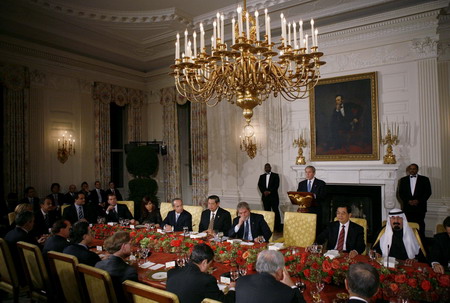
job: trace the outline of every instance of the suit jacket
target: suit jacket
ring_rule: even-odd
[[[316,202],[320,204],[321,201],[325,199],[326,193],[326,183],[322,180],[315,178],[313,183],[312,185],[311,192],[315,194],[315,196]],[[307,180],[306,179],[300,182],[299,182],[297,191],[300,192],[307,192]]]
[[[117,201],[123,201],[123,198],[119,190],[118,189],[114,189],[114,193],[113,193],[111,189],[107,189],[105,192],[106,196],[110,195],[108,194],[115,194],[115,195],[117,199]]]
[[[214,221],[213,229],[225,233],[223,234],[227,234],[231,226],[231,214],[227,211],[222,208],[218,207]],[[203,211],[201,215],[201,219],[199,227],[200,232],[208,229],[211,217],[211,211],[208,209]]]
[[[279,201],[279,199],[278,190],[280,181],[279,176],[277,173],[271,172],[269,180],[268,186],[266,186],[266,173],[260,175],[258,183],[258,187],[260,191],[262,194],[262,200],[270,200],[270,201],[274,200]],[[270,191],[270,193],[268,196],[264,196],[264,191]]]
[[[110,255],[109,258],[101,261],[96,264],[95,267],[102,269],[106,271],[110,274],[116,294],[118,302],[126,302],[126,300],[123,289],[122,284],[125,280],[130,280],[138,282],[138,276],[137,272],[135,268],[129,265],[121,258],[114,255]]]
[[[349,252],[352,250],[356,250],[359,254],[363,253],[365,249],[364,234],[364,228],[357,224],[351,221],[349,221],[350,224],[348,228],[348,232],[346,242],[346,248],[345,252]],[[326,229],[317,237],[316,242],[322,245],[328,239],[327,247],[328,251],[334,249],[337,243],[340,231],[340,225],[341,225],[339,221],[334,221],[327,225]]]
[[[74,194],[74,196],[69,192],[64,195],[64,204],[74,204],[75,200],[75,197],[76,193],[72,193]]]
[[[69,246],[70,244],[67,239],[61,236],[57,235],[52,235],[54,236],[49,237],[45,242],[43,250],[43,255],[45,255],[50,251],[63,252],[65,248]]]
[[[267,273],[257,273],[259,274],[247,275],[239,278],[236,283],[236,303],[258,303],[262,302],[267,303],[294,303],[305,302],[298,289],[294,289],[277,280],[271,275]]]
[[[77,210],[75,205],[71,205],[71,206],[65,208],[63,214],[63,218],[71,222],[72,225],[76,222],[78,221],[78,215]],[[96,222],[96,214],[92,207],[88,206],[85,204],[83,207],[84,218],[90,223],[95,224]]]
[[[117,204],[117,213],[116,215],[111,211],[110,210],[108,214],[106,214],[106,218],[107,222],[118,222],[119,218],[129,219],[129,220],[133,219],[133,217],[127,206],[122,204]]]
[[[173,210],[168,213],[166,217],[163,221],[162,223],[162,227],[167,224],[174,227],[174,231],[183,231],[183,226],[188,226],[189,231],[192,231],[192,216],[188,211],[184,210],[183,211],[179,216],[178,220],[176,222],[176,219],[175,210]]]
[[[234,291],[231,291],[226,295],[218,288],[216,279],[211,275],[200,271],[199,267],[195,264],[190,262],[184,267],[172,269],[168,271],[167,290],[177,295],[181,303],[200,303],[205,297],[223,302],[234,302]]]
[[[92,203],[98,204],[99,203],[99,199],[98,194],[96,189],[95,189],[90,192],[91,194],[91,199]],[[107,196],[106,192],[102,189],[100,189],[100,193],[102,200],[103,203],[107,203]]]
[[[425,214],[427,211],[427,201],[431,194],[432,193],[429,178],[421,175],[417,175],[417,179],[414,194],[411,194],[410,176],[406,176],[400,179],[398,191],[399,192],[399,196],[402,202],[402,208],[405,213],[412,212]],[[409,200],[416,200],[416,198],[419,202],[417,206],[413,206],[408,203]]]
[[[254,213],[250,213],[250,219],[251,231],[253,239],[255,239],[261,235],[268,241],[272,235],[272,233],[267,223],[264,219],[263,215],[258,214]],[[237,233],[234,230],[235,226],[239,223],[239,216],[233,219],[232,226],[229,231],[229,237],[243,238],[244,234],[244,224],[241,225]]]
[[[65,200],[64,194],[60,193],[57,193],[56,195],[56,199],[53,193],[46,195],[46,198],[48,198],[52,200],[54,206],[60,206],[64,204],[64,198]]]
[[[49,222],[48,226],[45,222],[44,216],[41,210],[38,211],[34,213],[34,215],[35,220],[33,229],[32,231],[34,235],[38,237],[44,234],[49,234],[49,230],[56,221],[58,218],[58,212],[53,210],[48,212]]]
[[[450,236],[445,232],[441,233],[439,233],[434,236],[434,240],[433,245],[431,248],[430,255],[430,261],[433,262],[438,262],[445,268],[447,267],[450,261]]]
[[[95,253],[91,251],[90,251],[84,246],[80,244],[72,244],[68,246],[63,250],[63,253],[69,254],[77,257],[79,263],[85,264],[87,265],[94,266],[97,262],[101,261],[100,257]]]

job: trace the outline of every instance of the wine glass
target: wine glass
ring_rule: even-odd
[[[244,264],[243,266],[240,266],[239,269],[239,273],[241,276],[245,276],[247,273],[247,268]]]
[[[188,226],[183,226],[183,232],[184,236],[186,236],[190,233],[189,232]]]
[[[220,231],[219,231],[217,235],[219,242],[222,242],[222,237],[223,239],[224,233]]]
[[[371,263],[375,263],[374,262],[376,258],[376,251],[372,249],[370,249],[369,252],[369,257],[371,261]]]
[[[265,242],[265,238],[261,235],[257,237],[255,241],[257,243],[264,243]]]
[[[179,267],[181,267],[185,266],[186,262],[186,261],[183,255],[181,254],[179,254],[177,258],[176,262]]]
[[[232,268],[230,272],[230,277],[233,282],[237,280],[239,276],[239,270],[238,272],[237,268]]]
[[[321,281],[317,282],[315,284],[316,291],[313,293],[312,294],[314,301],[314,302],[318,303],[322,303],[323,301],[321,299],[320,293],[323,289],[324,287],[324,283]]]
[[[300,293],[303,293],[304,292],[306,288],[306,285],[300,278],[297,282],[296,280],[296,284],[295,282],[297,288],[299,289]]]

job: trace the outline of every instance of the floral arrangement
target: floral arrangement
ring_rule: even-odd
[[[121,226],[117,224],[115,225],[101,224],[97,224],[92,226],[91,231],[92,232],[95,239],[99,239],[103,240],[114,234],[116,232],[122,230],[129,230],[129,228]]]

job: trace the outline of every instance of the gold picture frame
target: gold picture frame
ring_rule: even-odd
[[[310,99],[311,155],[311,161],[367,161],[380,159],[379,144],[377,77],[377,72],[366,73],[325,79],[321,79],[311,92]]]

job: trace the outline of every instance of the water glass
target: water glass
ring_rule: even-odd
[[[369,257],[371,261],[372,264],[375,260],[376,258],[376,251],[372,249],[370,249],[369,252]]]
[[[222,237],[223,239],[224,233],[222,232],[218,232],[217,236],[220,243],[221,241],[222,243]]]
[[[239,276],[239,270],[238,272],[237,268],[232,268],[230,272],[230,277],[233,282],[237,280]]]
[[[300,293],[303,293],[304,292],[306,288],[306,285],[301,279],[295,283],[297,288],[299,289]]]
[[[188,226],[184,226],[183,228],[183,232],[184,236],[185,236],[189,235],[189,231]]]
[[[247,268],[244,264],[244,266],[240,266],[239,269],[239,273],[241,276],[245,276],[247,273]]]

